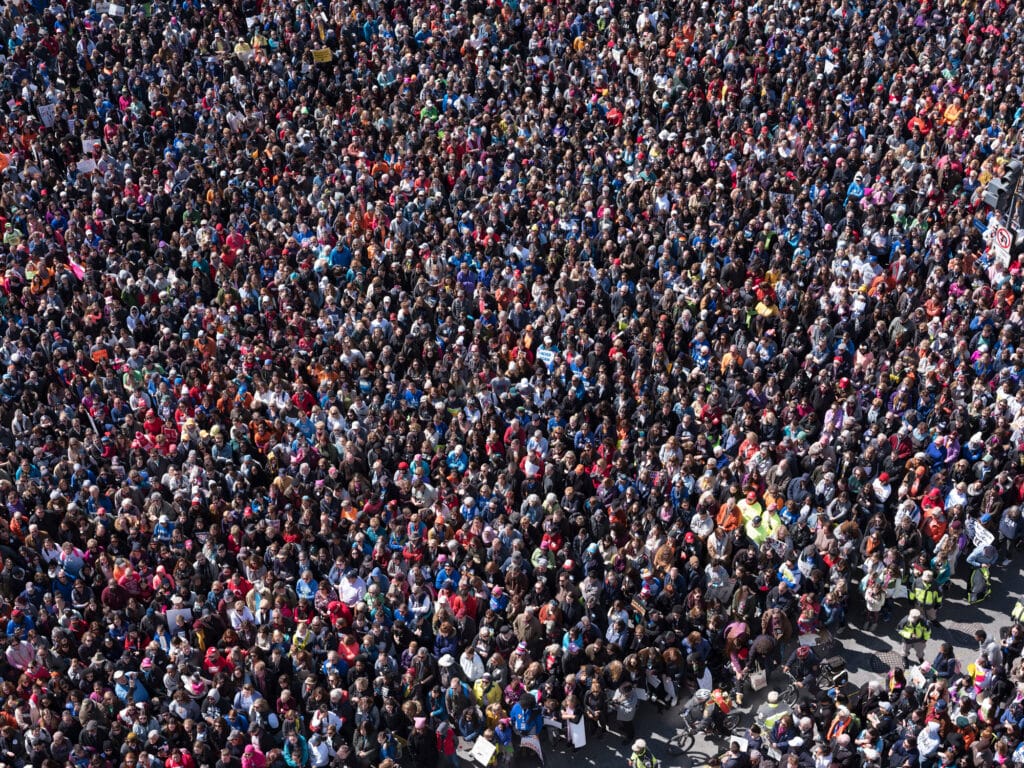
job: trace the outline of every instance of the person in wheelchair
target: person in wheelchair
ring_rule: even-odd
[[[693,728],[698,729],[704,716],[704,709],[710,697],[710,691],[706,689],[700,689],[694,695],[690,702],[684,709],[682,715],[687,724]]]
[[[692,727],[707,734],[728,734],[728,729],[725,723],[725,717],[728,713],[731,706],[725,693],[720,690],[713,691],[702,689],[697,691],[692,702],[684,711],[683,716]]]

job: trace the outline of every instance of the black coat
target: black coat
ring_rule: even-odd
[[[432,730],[414,730],[409,739],[409,749],[415,768],[436,768],[439,757],[435,735]]]

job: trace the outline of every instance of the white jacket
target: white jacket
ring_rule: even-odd
[[[310,743],[308,744],[310,759],[310,763],[313,768],[322,768],[330,763],[336,753],[329,741],[323,740],[320,744],[316,745]]]

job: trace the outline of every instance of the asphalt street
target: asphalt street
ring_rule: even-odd
[[[938,616],[941,626],[936,628],[926,650],[926,658],[931,661],[943,641],[951,641],[965,667],[972,659],[977,647],[973,633],[981,627],[997,638],[1000,629],[1010,623],[1010,611],[1024,588],[1019,560],[1007,566],[993,568],[993,593],[988,599],[977,605],[967,605],[964,587],[964,571],[953,581]],[[844,656],[852,683],[858,686],[883,676],[894,666],[902,666],[899,637],[895,635],[895,624],[910,610],[905,600],[898,603],[889,622],[883,623],[872,633],[863,631],[859,615],[854,615],[850,625],[838,639],[831,653]],[[671,755],[667,745],[670,740],[678,738],[681,707],[659,714],[652,705],[642,704],[635,723],[637,736],[645,738],[651,750],[661,761],[663,767],[697,768],[727,746],[724,742],[716,743],[700,738],[684,756]],[[628,749],[617,736],[610,735],[599,741],[594,741],[575,753],[547,750],[546,763],[549,768],[592,766],[599,768],[623,767],[627,765]],[[783,676],[777,673],[769,682],[769,687],[755,695],[748,696],[739,710],[742,725],[750,723],[755,712],[773,686],[784,682]]]

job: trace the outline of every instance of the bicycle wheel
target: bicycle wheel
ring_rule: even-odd
[[[724,716],[723,721],[726,730],[730,733],[734,733],[737,729],[739,722],[739,717],[738,713],[733,712]]]
[[[796,703],[798,696],[798,692],[795,686],[791,684],[780,692],[780,700],[788,706],[792,706]]]
[[[691,733],[685,732],[667,742],[666,751],[673,756],[680,756],[689,752],[695,744],[695,738]]]

